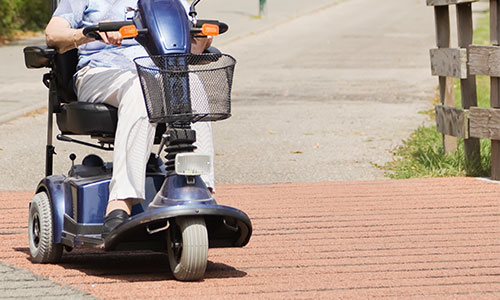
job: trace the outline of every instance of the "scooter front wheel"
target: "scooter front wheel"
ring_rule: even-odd
[[[48,195],[44,192],[39,192],[34,197],[30,205],[28,225],[28,233],[30,254],[33,262],[40,263],[57,263],[60,259],[62,255],[62,244],[58,244],[54,243],[53,232],[53,218],[52,207]]]
[[[171,221],[171,226],[167,233],[167,249],[170,267],[175,278],[182,281],[191,281],[202,280],[204,276],[208,257],[208,233],[204,219],[200,217],[179,217]]]

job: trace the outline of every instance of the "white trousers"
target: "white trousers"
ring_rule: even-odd
[[[151,153],[155,134],[156,124],[150,124],[148,117],[142,91],[136,71],[105,68],[95,68],[85,67],[79,71],[75,83],[77,91],[78,100],[91,103],[104,103],[118,108],[118,121],[114,144],[113,163],[113,172],[110,187],[109,200],[137,199],[142,201],[145,197],[145,175],[146,165]],[[207,122],[193,124],[193,128],[196,132],[197,140],[195,144],[198,148],[195,152],[211,155],[213,160],[214,152],[211,124]],[[214,189],[214,171],[212,165],[210,174],[202,177],[208,187]]]

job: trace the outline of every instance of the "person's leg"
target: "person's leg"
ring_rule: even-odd
[[[204,112],[202,113],[210,112],[210,105],[208,96],[204,85],[200,77],[193,73],[189,73],[189,79],[191,95],[191,102],[193,111]],[[194,145],[197,147],[196,153],[211,155],[212,163],[214,160],[214,148],[211,122],[197,122],[191,126],[196,132],[196,141]],[[214,165],[210,165],[210,173],[206,175],[202,175],[202,179],[212,192],[215,192]]]
[[[79,101],[84,101],[94,103],[104,103],[118,107],[118,122],[114,145],[113,172],[110,188],[109,200],[106,215],[116,210],[122,210],[130,215],[132,205],[145,198],[145,168],[151,152],[155,131],[155,125],[149,123],[141,89],[138,78],[135,72],[114,69],[100,68],[93,68],[81,71],[76,81]]]
[[[211,123],[207,122],[199,122],[192,125],[192,129],[196,130],[196,141],[194,145],[198,148],[194,151],[198,153],[210,155],[212,158],[212,163],[214,160],[214,149],[212,131]],[[214,165],[212,164],[210,167],[210,173],[206,175],[202,175],[202,178],[207,186],[211,189],[212,192],[215,192],[214,166]]]
[[[151,124],[149,121],[138,77],[135,76],[125,84],[130,87],[121,89],[118,94],[118,99],[121,99],[118,111],[118,124],[115,136],[115,148],[113,160],[117,166],[113,168],[113,174],[110,186],[110,201],[119,200],[125,200],[129,206],[145,199],[145,176],[146,166],[151,153],[155,134],[156,124]]]

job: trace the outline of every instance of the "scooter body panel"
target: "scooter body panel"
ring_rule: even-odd
[[[52,222],[53,228],[53,237],[55,243],[61,243],[61,235],[64,225],[64,219],[66,204],[65,202],[69,199],[68,192],[65,188],[67,187],[63,183],[66,177],[63,175],[54,175],[43,178],[36,189],[36,193],[44,191],[46,192],[52,205],[53,213],[53,218]]]
[[[87,178],[69,177],[62,175],[54,175],[43,178],[37,188],[37,192],[46,191],[52,204],[53,212],[53,233],[55,243],[61,243],[62,232],[67,230],[68,219],[79,227],[84,226],[98,228],[98,235],[103,222],[109,195],[109,185],[111,178],[111,170],[108,174]],[[133,213],[140,213],[144,211],[162,186],[165,176],[164,171],[156,174],[148,174],[146,177],[146,200],[139,205],[134,206]],[[70,229],[68,232],[75,234],[75,230]]]
[[[138,7],[140,14],[136,15],[134,22],[139,29],[147,28],[148,32],[144,35],[140,35],[136,38],[139,43],[145,47],[150,55],[157,55],[183,53],[190,53],[191,46],[190,41],[190,25],[186,10],[182,3],[178,0],[154,0],[144,1],[138,0]]]
[[[199,216],[205,219],[209,236],[209,244],[210,248],[229,247],[242,247],[247,244],[252,232],[252,226],[249,217],[243,212],[234,208],[217,204],[201,178],[196,176],[193,184],[188,182],[185,176],[175,175],[166,176],[164,168],[160,173],[148,174],[146,178],[146,199],[140,204],[134,206],[131,218],[125,223],[111,233],[104,241],[101,237],[102,227],[108,199],[111,174],[86,178],[69,177],[62,175],[55,175],[44,178],[39,185],[38,191],[46,190],[51,200],[54,213],[53,227],[54,241],[72,248],[90,247],[108,250],[129,250],[138,249],[161,250],[165,242],[164,231],[157,228],[165,228],[173,218],[180,217]]]
[[[195,182],[188,184],[188,177],[174,174],[166,178],[160,190],[149,205],[148,210],[170,206],[189,205],[191,204],[202,203],[199,201],[211,203],[215,201],[204,182],[200,176],[194,176],[190,178]]]
[[[204,217],[207,228],[210,248],[237,247],[244,247],[248,242],[252,232],[252,226],[249,217],[240,210],[230,207],[216,204],[214,200],[188,205],[169,206],[152,210],[133,216],[126,222],[108,235],[105,240],[104,249],[108,251],[118,249],[120,243],[125,244],[131,244],[134,242],[146,241],[152,239],[164,244],[166,240],[164,234],[171,224],[171,220],[178,217]]]

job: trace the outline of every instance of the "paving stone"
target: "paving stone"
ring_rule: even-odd
[[[27,243],[23,233],[6,236],[0,245],[0,259],[12,265],[0,265],[0,277],[17,267],[34,272],[38,277],[26,271],[19,273],[20,282],[9,276],[3,277],[1,294],[12,298],[36,295],[50,297],[84,297],[68,287],[105,299],[121,298],[146,299],[162,298],[177,299],[211,298],[224,299],[291,299],[372,298],[376,297],[401,298],[500,298],[500,196],[500,184],[472,178],[439,178],[429,179],[277,184],[265,185],[217,185],[218,203],[241,209],[249,215],[253,225],[253,236],[245,248],[210,249],[205,279],[201,282],[184,283],[175,281],[169,269],[167,256],[161,253],[141,252],[105,252],[89,249],[76,249],[63,255],[61,263],[54,265],[33,264],[28,260]],[[32,191],[0,191],[0,210],[12,212],[0,217],[0,230],[17,232],[16,228],[25,226],[27,215],[26,205],[31,199]]]
[[[96,298],[88,294],[65,285],[58,284],[34,274],[32,272],[18,268],[4,262],[0,261],[0,299],[50,299],[64,297],[64,299],[96,299]]]

